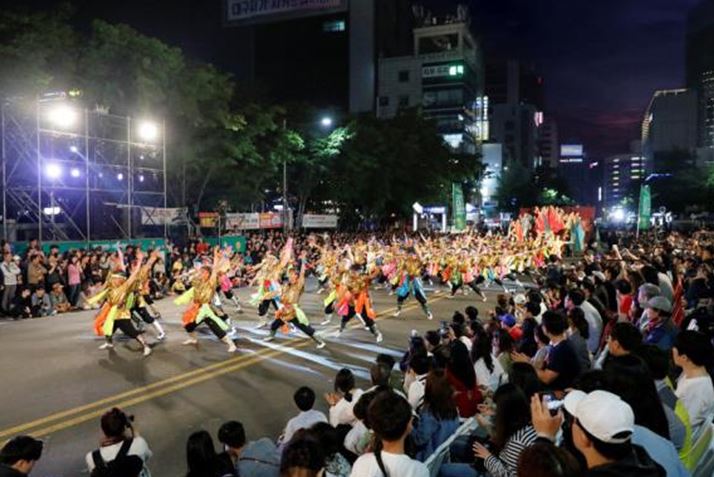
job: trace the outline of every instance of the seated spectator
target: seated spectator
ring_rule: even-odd
[[[638,348],[636,353],[646,364],[652,377],[655,381],[655,386],[659,397],[664,407],[668,423],[670,438],[687,465],[685,457],[689,455],[692,445],[692,431],[687,410],[682,402],[676,395],[672,384],[669,378],[670,358],[667,352],[653,345],[643,345]]]
[[[524,393],[517,387],[509,382],[499,388],[494,395],[495,413],[493,420],[493,429],[490,436],[490,449],[477,441],[473,444],[474,457],[478,460],[482,460],[486,475],[495,477],[516,475],[517,466],[520,455],[523,450],[534,443],[537,436],[531,424],[530,409],[528,401]],[[479,474],[471,464],[443,464],[439,476],[444,477],[478,477]]]
[[[330,406],[329,413],[329,420],[330,424],[336,427],[340,425],[353,425],[355,418],[353,412],[353,407],[356,402],[363,393],[362,390],[355,388],[355,379],[353,374],[348,368],[343,368],[337,374],[335,379],[334,388],[335,392],[326,394],[325,399]]]
[[[411,383],[406,391],[408,401],[413,409],[417,410],[421,405],[423,401],[427,376],[430,368],[430,359],[425,355],[414,355],[409,363],[407,374]]]
[[[446,376],[454,391],[454,398],[461,417],[464,418],[470,417],[476,414],[478,405],[482,400],[482,395],[478,386],[474,369],[468,351],[463,343],[457,340],[452,340],[449,346],[449,359],[446,368]]]
[[[607,339],[607,345],[600,354],[597,360],[596,368],[601,369],[605,362],[611,357],[620,357],[631,353],[642,344],[642,335],[636,326],[628,322],[619,322],[614,325]]]
[[[22,318],[24,319],[32,317],[32,301],[31,292],[27,287],[23,287],[19,293],[15,295],[11,302],[9,313],[14,319],[18,319]]]
[[[368,420],[381,444],[381,448],[373,453],[364,454],[354,463],[351,477],[382,477],[386,476],[395,477],[401,476],[418,477],[429,477],[429,471],[423,463],[412,459],[406,455],[404,446],[405,440],[412,430],[412,409],[406,399],[394,393],[384,392],[378,395],[370,405],[368,411]]]
[[[492,349],[491,338],[482,327],[478,327],[474,335],[474,343],[471,352],[471,359],[474,364],[474,371],[476,375],[476,380],[479,386],[483,389],[491,392],[495,391],[502,382],[506,380],[505,372],[502,367],[500,362],[492,353]]]
[[[320,442],[305,431],[299,431],[295,438],[289,442],[282,454],[280,465],[280,477],[322,477],[325,467],[325,453],[321,446]],[[249,474],[251,477],[255,474]]]
[[[615,395],[606,391],[597,390],[587,394],[581,391],[573,391],[566,395],[564,407],[573,417],[572,426],[572,438],[575,449],[584,457],[587,470],[579,475],[589,476],[619,476],[662,477],[666,475],[664,469],[652,460],[644,449],[632,443],[632,438],[635,428],[634,415],[630,406]],[[531,409],[534,427],[539,437],[554,442],[563,418],[559,412],[555,417],[537,395],[531,399]]]
[[[416,447],[416,459],[423,462],[444,442],[459,428],[458,412],[453,397],[453,390],[446,377],[443,370],[432,370],[427,377],[423,404],[419,410],[419,418],[415,425],[411,434],[413,443]]]
[[[296,405],[301,412],[296,416],[289,420],[286,426],[283,434],[280,440],[283,444],[289,442],[296,431],[302,429],[307,429],[319,422],[327,422],[327,418],[324,413],[313,409],[316,397],[314,392],[310,387],[303,386],[295,392],[293,398]]]
[[[550,340],[550,349],[543,369],[535,368],[540,380],[547,388],[554,390],[562,390],[571,387],[576,378],[581,374],[581,368],[576,354],[572,346],[567,340],[567,325],[564,317],[556,312],[545,312],[542,323],[546,334]],[[521,353],[513,353],[515,361],[530,363],[529,358]]]
[[[244,427],[240,422],[230,421],[223,424],[218,430],[218,439],[226,450],[227,455],[235,468],[235,473],[240,476],[273,477],[278,477],[280,465],[280,455],[274,443],[269,438],[262,438],[256,441],[247,442]]]
[[[513,363],[511,373],[508,377],[508,382],[515,385],[522,390],[529,400],[535,394],[541,392],[543,387],[533,366],[528,363],[517,363]]]
[[[113,463],[116,459],[116,464],[128,469],[134,469],[137,463],[141,473],[135,474],[127,473],[122,475],[147,477],[150,475],[147,464],[153,454],[144,438],[140,436],[137,426],[133,420],[133,416],[129,416],[120,409],[112,408],[101,417],[100,424],[103,435],[100,441],[100,447],[96,451],[90,452],[86,455],[85,461],[90,474],[99,465]]]
[[[349,477],[351,470],[351,466],[347,459],[340,453],[341,444],[339,437],[339,433],[336,429],[325,422],[318,422],[311,427],[309,431],[318,441],[325,457],[325,471],[328,476],[333,477]]]
[[[63,290],[61,283],[54,283],[50,295],[50,299],[53,311],[53,313],[64,313],[70,311],[71,305],[68,300]]]
[[[376,362],[385,366],[390,371],[389,384],[390,387],[401,392],[403,384],[404,377],[399,371],[394,369],[396,361],[391,355],[384,353],[379,353],[376,358]]]
[[[708,336],[696,331],[682,331],[675,340],[672,352],[675,365],[682,368],[682,373],[677,380],[676,395],[681,400],[688,412],[694,436],[698,436],[699,431],[702,426],[711,424],[712,416],[714,412],[714,388],[711,377],[706,369],[711,366],[714,355],[714,350]]]
[[[23,477],[29,475],[32,470],[41,457],[43,449],[43,442],[28,436],[23,435],[12,438],[0,449],[0,477]]]
[[[523,332],[521,328],[517,323],[516,318],[511,314],[505,314],[497,317],[500,323],[502,329],[506,330],[513,340],[515,342],[519,341],[523,336]]]
[[[506,375],[510,372],[513,361],[511,354],[515,349],[515,342],[507,330],[501,328],[494,330],[492,337],[493,354],[497,359]]]
[[[649,300],[645,306],[647,318],[647,322],[643,329],[644,338],[643,342],[647,344],[653,344],[667,351],[671,350],[677,331],[676,327],[671,319],[671,302],[666,298],[662,296],[658,296]]]
[[[186,446],[186,453],[188,469],[186,477],[222,477],[235,476],[234,470],[228,462],[215,452],[214,444],[210,434],[207,431],[203,430],[192,433],[189,437]]]
[[[32,316],[35,317],[42,317],[49,316],[55,313],[52,306],[50,298],[46,293],[44,288],[38,286],[33,293],[31,298]]]
[[[378,390],[368,393],[364,393],[357,402],[353,409],[354,414],[357,420],[344,439],[344,445],[345,449],[354,455],[355,459],[366,452],[371,442],[372,435],[371,428],[368,422],[368,416],[367,412],[370,404],[378,394],[385,390]]]
[[[581,475],[579,466],[577,460],[567,451],[548,442],[537,442],[523,450],[519,459],[516,475],[531,477],[577,477]]]
[[[592,304],[585,300],[585,295],[581,290],[577,289],[568,292],[565,302],[565,307],[568,311],[575,307],[582,309],[589,328],[589,336],[587,340],[588,345],[588,349],[593,355],[598,352],[600,341],[604,326],[603,319],[600,315],[597,310]]]
[[[591,356],[588,347],[587,342],[589,335],[589,327],[582,309],[575,307],[568,311],[567,315],[568,325],[568,341],[572,346],[578,358],[580,364],[581,372],[587,371],[591,366]]]

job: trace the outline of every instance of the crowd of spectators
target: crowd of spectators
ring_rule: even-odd
[[[377,355],[370,369],[371,383],[359,383],[348,368],[338,371],[332,388],[321,397],[308,386],[294,391],[294,417],[286,416],[284,431],[280,437],[248,441],[241,422],[224,422],[215,436],[199,430],[188,437],[185,453],[188,476],[247,476],[424,477],[430,474],[424,462],[454,434],[464,420],[473,417],[478,423],[477,430],[454,440],[450,450],[451,459],[438,470],[440,476],[686,476],[698,464],[691,451],[714,419],[713,359],[714,237],[704,234],[685,236],[672,233],[663,241],[624,237],[607,249],[592,245],[583,256],[562,261],[554,256],[532,287],[499,295],[488,313],[469,305],[423,335],[412,332],[409,346],[398,363],[388,354]],[[89,471],[108,463],[127,469],[121,476],[149,475],[150,447],[138,432],[132,417],[115,408],[102,416],[100,447],[86,456]],[[0,452],[0,475],[27,475],[41,454],[41,443],[23,435],[10,441]],[[102,256],[56,257],[31,253],[16,268],[27,268],[28,282],[37,285],[32,296],[46,285],[73,286],[50,278],[49,260],[55,257],[54,275],[61,264],[101,262]],[[266,249],[275,249],[281,237],[249,238],[245,264],[257,262]],[[191,260],[190,252],[172,253],[169,276],[174,272],[175,258]],[[81,268],[79,286],[83,287],[85,268]],[[9,467],[20,473],[6,473]]]

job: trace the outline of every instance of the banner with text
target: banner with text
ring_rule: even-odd
[[[169,225],[183,222],[186,214],[186,208],[173,208],[151,207],[141,207],[141,220],[142,225]]]
[[[338,220],[337,215],[303,214],[302,227],[304,228],[337,228]]]
[[[266,213],[259,213],[259,227],[262,229],[268,229],[281,228],[283,225],[282,215],[279,213],[268,212]]]
[[[463,191],[461,184],[452,184],[452,199],[453,221],[453,226],[456,231],[463,231],[466,227],[466,212]]]
[[[320,10],[331,9],[344,8],[346,4],[346,0],[227,0],[226,19],[230,22],[237,22],[275,15],[296,15],[303,16],[314,13],[320,13]]]
[[[199,223],[200,227],[205,228],[213,228],[217,226],[219,215],[217,212],[198,212]]]
[[[233,230],[255,230],[260,228],[260,222],[259,213],[226,213],[226,228]]]

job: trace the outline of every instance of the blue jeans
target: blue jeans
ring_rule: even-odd
[[[469,464],[455,463],[457,464],[443,464],[440,469],[438,476],[441,477],[479,477],[484,474],[481,474]]]

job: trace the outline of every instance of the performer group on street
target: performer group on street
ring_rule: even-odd
[[[575,214],[566,215],[557,208],[544,208],[535,212],[535,216],[524,214],[512,223],[507,235],[478,234],[471,232],[446,236],[393,237],[389,240],[357,240],[353,243],[340,243],[327,235],[310,235],[299,251],[291,237],[280,250],[269,251],[258,264],[247,268],[253,277],[250,285],[256,288],[249,305],[256,308],[259,321],[258,328],[270,328],[265,342],[273,341],[277,334],[298,330],[314,341],[319,350],[327,344],[312,325],[311,318],[324,327],[339,319],[339,335],[354,318],[381,343],[383,336],[376,323],[377,314],[369,291],[383,288],[396,298],[394,317],[400,316],[404,305],[411,297],[418,303],[426,319],[432,320],[425,283],[436,293],[452,298],[460,291],[466,295],[466,286],[484,301],[488,299],[480,287],[496,285],[508,291],[505,282],[523,288],[519,277],[533,278],[554,257],[560,257],[566,245],[575,251],[583,249],[584,233],[580,217]],[[156,341],[167,339],[159,315],[154,308],[149,288],[150,273],[159,255],[157,249],[146,255],[138,249],[131,263],[127,263],[118,245],[112,259],[111,270],[101,291],[90,299],[90,303],[102,305],[94,320],[94,332],[106,340],[99,349],[113,349],[113,334],[118,330],[139,343],[145,356],[151,355],[152,347],[137,326],[145,324],[154,328]],[[233,290],[233,278],[240,266],[239,255],[230,248],[214,247],[212,255],[204,254],[201,262],[180,276],[190,285],[173,302],[178,306],[185,306],[181,321],[187,336],[183,345],[198,346],[197,328],[204,324],[225,346],[228,353],[237,352],[235,324],[224,309],[224,303],[232,303],[237,313],[244,312]],[[300,307],[308,272],[316,277],[318,284],[317,294],[324,294],[324,317],[309,317]]]

